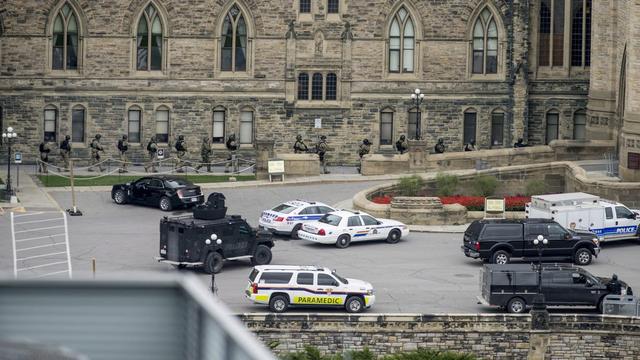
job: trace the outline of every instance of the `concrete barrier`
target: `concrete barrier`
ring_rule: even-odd
[[[285,154],[277,154],[277,158],[284,160],[285,164],[285,176],[316,176],[320,174],[320,164],[318,154],[305,153],[301,154],[283,153]]]

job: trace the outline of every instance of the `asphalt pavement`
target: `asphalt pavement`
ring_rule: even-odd
[[[273,250],[273,264],[298,264],[328,266],[343,276],[362,279],[373,283],[377,293],[377,302],[371,312],[382,313],[479,313],[496,311],[477,304],[475,297],[479,294],[478,275],[483,263],[465,257],[460,250],[461,241],[460,234],[434,233],[413,233],[397,244],[382,242],[352,244],[347,250],[279,237]],[[177,270],[153,260],[158,253],[159,221],[163,216],[180,214],[182,212],[164,213],[157,209],[130,205],[118,206],[111,200],[109,192],[83,192],[77,194],[79,207],[85,216],[69,218],[71,252],[75,277],[91,276],[91,260],[95,257],[97,264],[96,276],[150,272],[157,273],[183,271],[198,274],[204,284],[209,284],[210,276],[197,270]],[[242,214],[254,227],[262,210],[272,207],[283,201],[297,198],[322,201],[328,204],[342,203],[360,190],[372,186],[375,182],[249,187],[224,190],[230,214]],[[586,269],[599,276],[609,276],[614,272],[634,288],[640,288],[640,263],[635,259],[640,250],[639,243],[631,241],[605,245],[601,255]],[[268,308],[251,304],[242,297],[251,267],[248,261],[228,261],[220,274],[216,275],[218,295],[234,312],[265,312]],[[8,216],[0,216],[0,273],[10,276],[12,268],[11,247]],[[52,192],[52,196],[64,209],[70,206],[70,192]]]

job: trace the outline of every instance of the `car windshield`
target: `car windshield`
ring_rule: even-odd
[[[281,213],[288,214],[292,212],[296,207],[293,206],[288,204],[283,203],[273,208],[272,211]]]
[[[323,223],[335,226],[339,226],[340,223],[342,218],[339,216],[332,214],[325,214],[318,222]]]
[[[258,270],[254,268],[250,274],[249,276],[249,280],[252,282],[254,282],[256,278],[259,273],[259,271]]]
[[[172,188],[181,188],[194,185],[190,182],[182,179],[166,179],[165,182],[166,186]]]
[[[348,280],[340,276],[334,271],[333,270],[332,275],[335,277],[341,282],[344,284],[348,284]]]

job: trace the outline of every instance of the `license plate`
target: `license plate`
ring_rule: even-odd
[[[160,249],[160,254],[165,255],[166,255],[167,251],[164,249]]]
[[[271,223],[271,221],[272,220],[268,219],[263,218],[263,221],[266,223]]]
[[[197,202],[198,198],[194,197],[195,198],[191,198],[191,202]]]

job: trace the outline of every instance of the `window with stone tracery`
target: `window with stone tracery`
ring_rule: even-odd
[[[221,70],[234,72],[241,71],[246,71],[247,65],[247,24],[244,15],[238,6],[234,4],[225,16],[222,28],[221,66]]]
[[[137,49],[136,65],[136,69],[140,71],[157,71],[162,70],[163,46],[163,27],[159,12],[153,4],[149,4],[145,9],[139,19],[137,29],[136,45]]]
[[[403,6],[398,10],[394,16],[389,29],[389,51],[388,55],[389,59],[389,72],[394,73],[414,73],[414,67],[415,33],[414,23],[407,9]]]
[[[486,6],[480,13],[476,20],[473,30],[473,41],[472,43],[473,49],[472,70],[473,74],[496,74],[498,70],[498,27],[493,14]]]
[[[79,26],[77,14],[73,8],[69,3],[65,3],[60,9],[54,19],[52,37],[52,70],[74,70],[78,69],[78,61],[80,49],[79,42]]]

